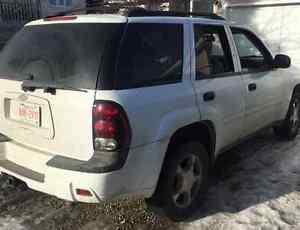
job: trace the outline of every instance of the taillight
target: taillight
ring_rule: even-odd
[[[81,161],[60,156],[57,155],[47,162],[48,166],[57,168],[68,169],[75,171],[94,173],[103,173],[110,172],[121,169],[124,165],[127,159],[130,147],[131,139],[131,130],[128,118],[123,108],[118,103],[107,101],[95,101],[92,112],[93,119],[93,123],[92,123],[94,151],[93,156],[87,161]],[[75,193],[80,196],[92,196],[93,194],[88,190],[78,188]]]
[[[94,148],[95,152],[115,152],[120,151],[129,147],[131,138],[131,132],[128,119],[125,112],[119,104],[112,102],[99,102],[95,102],[93,110],[93,128]]]

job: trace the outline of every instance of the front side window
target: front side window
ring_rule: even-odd
[[[200,79],[215,76],[221,74],[229,73],[234,72],[234,68],[232,56],[230,49],[229,43],[223,26],[212,26],[194,25],[195,52],[196,62],[196,75],[197,79]]]
[[[263,70],[268,69],[271,65],[272,56],[260,40],[253,34],[248,31],[240,29],[232,28],[233,36],[237,48],[240,60],[242,69],[243,72],[252,71]]]
[[[117,88],[122,89],[139,87],[172,83],[180,81],[182,78],[183,60],[183,25],[179,24],[138,23],[129,23],[126,33],[120,49],[120,54],[117,69],[116,78]]]

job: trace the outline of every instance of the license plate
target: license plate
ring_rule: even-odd
[[[33,104],[20,102],[16,102],[11,104],[11,119],[27,124],[37,127],[40,127],[41,123],[40,121],[41,113],[40,109],[41,110],[39,106]]]

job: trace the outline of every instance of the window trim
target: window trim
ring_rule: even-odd
[[[193,48],[192,52],[194,56],[194,65],[192,68],[194,69],[195,77],[195,81],[205,80],[210,79],[221,78],[234,76],[236,72],[235,69],[234,56],[232,50],[231,44],[224,24],[206,24],[196,23],[192,23],[192,30],[193,32],[191,36],[193,37]],[[205,28],[211,28],[216,29],[214,28],[222,29],[224,33],[226,41],[227,44],[224,45],[228,46],[226,48],[222,47],[225,55],[225,57],[230,56],[232,60],[232,66],[233,70],[231,72],[227,72],[215,74],[211,74],[206,76],[202,75],[197,75],[196,68],[196,57],[197,59],[195,45],[196,45],[195,36],[195,27],[197,26]],[[219,36],[220,35],[220,31],[217,31]],[[226,52],[228,53],[226,56]]]
[[[275,69],[270,70],[268,69],[266,69],[262,70],[264,69],[257,71],[254,70],[250,71],[242,71],[229,73],[217,74],[213,76],[215,77],[211,78],[206,78],[198,79],[197,81],[213,79],[223,78],[232,77],[239,77],[243,75],[259,73],[262,73],[271,71],[275,71]]]
[[[240,64],[241,71],[239,73],[242,75],[254,73],[258,73],[270,71],[274,69],[271,62],[272,62],[273,58],[272,54],[271,53],[260,38],[254,33],[251,30],[244,28],[234,26],[230,26],[230,29],[232,33],[232,36],[234,37],[235,32],[233,31],[237,31],[237,33],[240,33],[245,35],[247,39],[249,39],[255,46],[264,56],[265,60],[271,63],[266,63],[269,65],[268,66],[255,69],[256,70],[244,70],[242,69],[241,58],[239,55],[239,53],[236,54],[238,54],[236,58]],[[238,53],[238,49],[236,44],[234,38],[233,38],[233,42],[236,48],[236,49]],[[248,36],[246,35],[250,35],[250,37]]]

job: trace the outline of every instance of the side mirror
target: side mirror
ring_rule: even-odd
[[[277,54],[279,55],[276,55],[273,61],[273,64],[274,68],[289,68],[291,65],[291,60],[289,56],[281,54]]]

